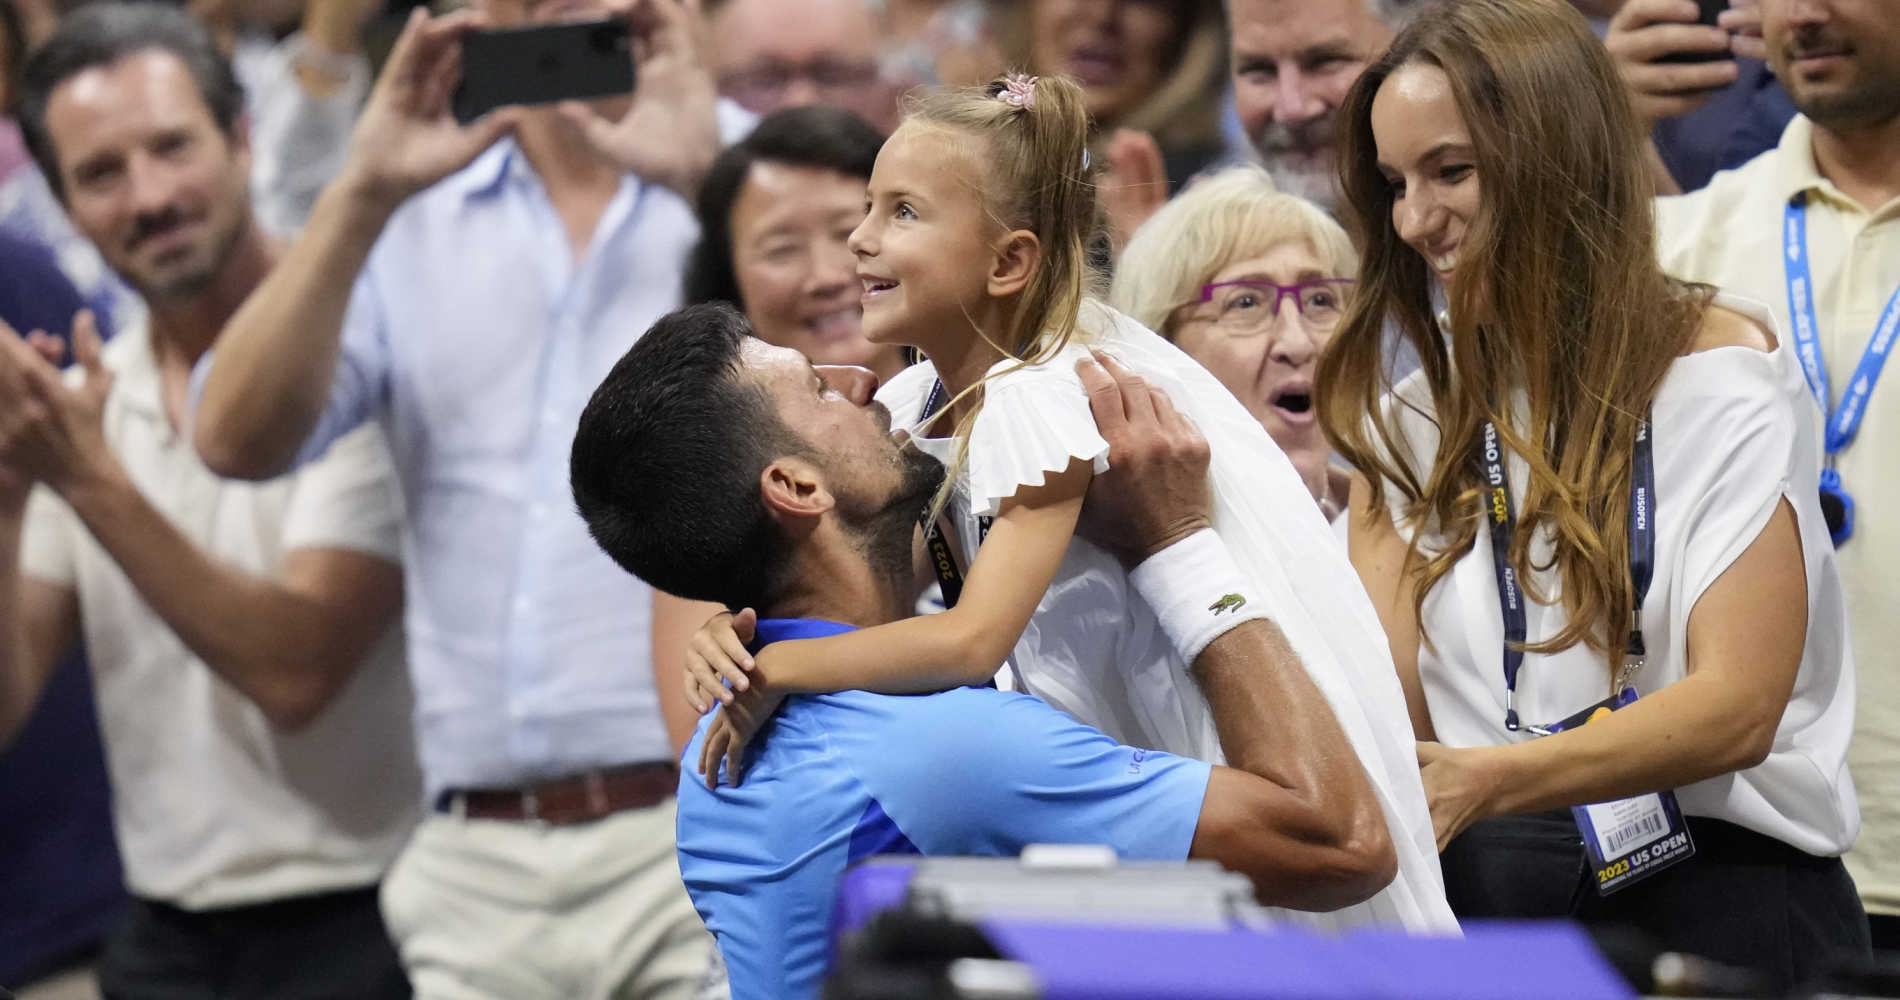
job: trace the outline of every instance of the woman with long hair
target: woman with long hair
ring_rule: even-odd
[[[1382,616],[1405,690],[1451,901],[1461,916],[1561,916],[1640,929],[1662,946],[1761,969],[1782,990],[1867,942],[1865,916],[1839,857],[1855,839],[1860,815],[1844,758],[1853,715],[1854,676],[1842,593],[1817,495],[1821,440],[1797,363],[1760,306],[1671,279],[1657,268],[1638,124],[1606,54],[1581,17],[1562,0],[1452,0],[1402,33],[1357,83],[1341,113],[1342,179],[1362,244],[1359,289],[1319,369],[1318,403],[1328,436],[1353,467],[1351,556]],[[1422,368],[1393,387],[1381,357],[1389,321],[1417,352]],[[1435,316],[1434,284],[1450,308]]]

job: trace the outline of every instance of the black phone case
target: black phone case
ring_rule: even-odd
[[[571,99],[586,99],[630,93],[636,83],[626,22],[612,19],[471,32],[462,38],[462,79],[451,98],[456,120],[467,123],[502,106],[546,104]]]
[[[1680,52],[1661,57],[1656,61],[1666,63],[1695,63],[1725,61],[1734,58],[1730,52]],[[1717,26],[1719,14],[1730,6],[1729,0],[1697,0],[1699,11],[1697,23],[1712,27]]]

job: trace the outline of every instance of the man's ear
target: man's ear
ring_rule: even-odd
[[[783,525],[804,521],[816,521],[835,506],[835,499],[825,484],[818,468],[809,461],[794,457],[783,457],[773,461],[762,471],[760,481],[761,496],[772,517]]]
[[[1028,286],[1041,262],[1042,250],[1038,236],[1026,230],[1016,230],[1007,234],[995,245],[996,259],[988,281],[987,291],[991,297],[1001,298],[1020,293]]]

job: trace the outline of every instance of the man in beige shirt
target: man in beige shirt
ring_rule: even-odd
[[[1858,719],[1848,761],[1861,795],[1862,833],[1847,861],[1870,914],[1876,949],[1900,949],[1900,618],[1900,574],[1891,563],[1900,543],[1900,388],[1878,384],[1879,365],[1900,327],[1900,0],[1760,0],[1770,64],[1800,110],[1776,148],[1716,178],[1701,192],[1657,201],[1660,259],[1671,273],[1759,300],[1773,308],[1783,342],[1799,352],[1826,413],[1830,463],[1858,515],[1837,545],[1859,666]],[[1796,323],[1811,324],[1811,340]]]
[[[201,26],[177,8],[154,4],[94,4],[67,17],[27,64],[20,102],[25,131],[74,224],[145,299],[149,316],[101,349],[76,320],[77,369],[64,378],[22,341],[0,327],[0,747],[32,708],[62,651],[83,638],[89,657],[113,791],[114,823],[132,905],[98,962],[103,995],[129,1000],[180,996],[267,1000],[295,997],[407,998],[412,993],[379,912],[377,887],[419,816],[420,782],[410,731],[411,695],[401,656],[400,510],[390,458],[376,430],[367,427],[297,473],[260,484],[221,481],[198,458],[182,428],[187,374],[276,259],[246,194],[251,159],[237,84]]]

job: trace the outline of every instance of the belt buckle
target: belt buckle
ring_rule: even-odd
[[[611,815],[610,803],[605,788],[604,776],[599,769],[586,771],[583,778],[588,805],[595,819]]]
[[[523,815],[523,820],[538,826],[545,826],[549,825],[545,819],[541,817],[539,809],[539,798],[534,786],[530,785],[522,790],[521,796]]]

